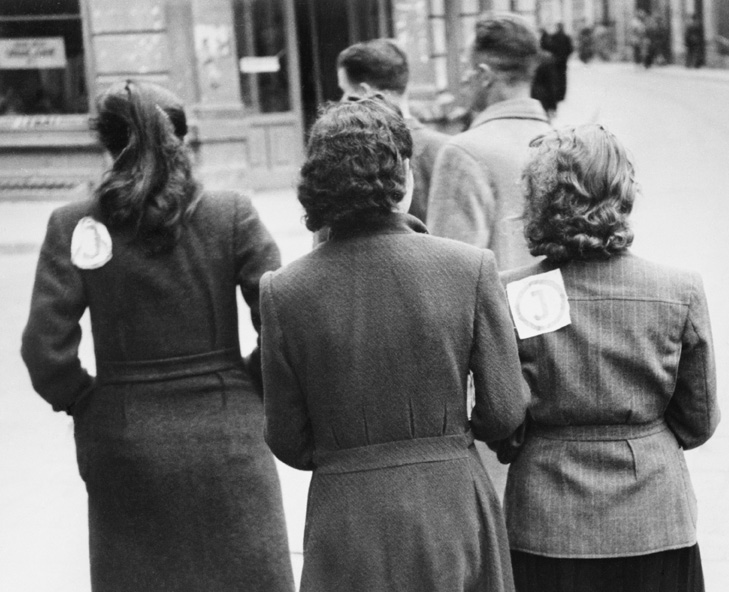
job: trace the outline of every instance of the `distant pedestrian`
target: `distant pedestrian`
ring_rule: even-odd
[[[642,51],[643,65],[647,70],[654,65],[659,51],[661,40],[661,35],[660,22],[656,16],[650,14],[645,17],[645,35],[643,39],[643,47]]]
[[[79,469],[88,493],[91,584],[94,592],[228,591],[293,592],[294,588],[280,488],[274,460],[263,439],[263,408],[258,347],[245,361],[240,357],[236,295],[238,287],[249,306],[254,327],[259,328],[258,287],[262,273],[280,267],[279,251],[248,198],[230,192],[208,193],[198,187],[184,142],[188,126],[181,102],[167,89],[148,83],[130,81],[114,84],[98,98],[95,126],[101,143],[114,161],[90,200],[62,206],[52,213],[38,263],[28,323],[23,334],[22,352],[35,390],[57,410],[73,416]],[[96,359],[95,379],[82,367],[77,353],[82,332],[78,320],[89,309]]]
[[[593,59],[595,51],[595,42],[593,32],[593,28],[589,26],[585,26],[579,31],[578,42],[578,54],[579,58],[583,63],[587,64]]]
[[[665,18],[660,14],[656,16],[656,41],[656,63],[660,65],[670,64],[672,60],[671,43],[671,35],[670,30]]]
[[[705,40],[703,23],[698,15],[692,15],[689,22],[686,27],[684,35],[684,43],[686,51],[686,68],[699,68],[705,65]]]
[[[524,418],[526,407],[514,336],[492,252],[429,236],[422,222],[406,213],[412,190],[408,163],[413,145],[406,124],[395,109],[378,96],[328,106],[311,130],[298,193],[310,231],[327,225],[332,231],[328,241],[281,270],[264,276],[261,282],[262,349],[267,441],[278,458],[297,469],[313,471],[308,499],[301,592],[464,591],[514,592],[500,502],[473,446],[473,437],[488,441],[508,435]],[[475,376],[475,405],[468,420],[466,383],[469,370]]]
[[[631,20],[629,31],[629,43],[633,52],[633,60],[636,65],[643,65],[643,55],[646,47],[647,41],[645,20],[646,16],[642,10],[638,10]]]
[[[555,131],[533,142],[534,152],[524,172],[526,233],[533,254],[547,256],[538,264],[502,274],[514,316],[523,371],[533,399],[524,431],[501,448],[502,459],[512,461],[506,491],[505,506],[517,591],[525,592],[704,592],[703,576],[696,536],[696,502],[683,452],[708,441],[719,421],[714,357],[707,303],[699,275],[644,261],[629,251],[633,236],[628,220],[637,190],[633,167],[620,141],[597,124]]]
[[[412,203],[409,213],[425,222],[427,214],[427,203],[433,167],[437,153],[449,138],[446,134],[437,131],[423,124],[411,114],[408,99],[409,66],[406,54],[392,39],[376,39],[355,44],[342,51],[338,56],[337,65],[339,85],[345,95],[364,96],[378,91],[399,107],[404,116],[413,139],[413,153],[411,162],[415,183]]]
[[[601,23],[597,23],[594,29],[594,39],[596,55],[604,62],[609,62],[613,57],[615,45],[614,38],[614,31],[609,27]]]
[[[542,47],[553,55],[554,59],[556,82],[556,99],[558,103],[565,99],[567,90],[567,74],[568,60],[574,49],[572,38],[564,31],[564,27],[562,23],[556,24],[556,31],[548,37],[546,47]]]
[[[558,104],[557,97],[557,90],[558,84],[555,61],[553,55],[546,51],[541,51],[539,55],[539,59],[532,82],[530,96],[540,102],[550,121],[556,114]]]

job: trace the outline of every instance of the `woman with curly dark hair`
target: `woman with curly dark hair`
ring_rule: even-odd
[[[551,132],[533,141],[533,153],[523,174],[526,197],[525,232],[532,254],[546,256],[539,264],[502,273],[518,335],[519,355],[532,397],[527,426],[510,441],[522,441],[509,470],[504,502],[517,592],[700,592],[704,590],[700,556],[696,538],[696,503],[683,453],[708,441],[719,421],[710,321],[700,276],[649,262],[630,253],[633,236],[628,220],[637,191],[633,166],[619,139],[597,124]]]
[[[455,241],[431,237],[417,219],[406,214],[412,188],[409,160],[412,146],[408,128],[396,108],[376,97],[330,105],[313,126],[298,193],[310,229],[315,231],[325,225],[330,228],[330,238],[307,255],[261,280],[262,351],[267,442],[279,459],[297,469],[313,471],[309,494],[301,592],[465,590],[509,591],[514,589],[500,502],[473,446],[473,438],[492,440],[507,436],[523,421],[526,403],[513,333],[493,254]],[[469,370],[474,375],[475,405],[469,419],[466,389]]]
[[[52,213],[38,263],[29,319],[23,337],[22,353],[36,391],[56,409],[73,416],[79,470],[88,491],[91,580],[93,592],[187,590],[292,592],[294,588],[279,483],[274,460],[263,439],[263,411],[258,347],[245,361],[239,350],[236,292],[240,287],[257,331],[260,326],[258,291],[261,274],[280,266],[279,251],[248,198],[229,192],[203,192],[194,178],[184,138],[188,129],[182,103],[168,90],[152,84],[130,81],[113,85],[98,98],[96,125],[100,141],[114,161],[90,200],[62,206]],[[96,357],[96,377],[92,377],[81,365],[78,355],[81,333],[79,319],[89,309]]]

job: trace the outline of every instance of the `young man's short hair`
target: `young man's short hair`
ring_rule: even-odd
[[[472,47],[474,52],[484,57],[484,61],[494,70],[506,75],[509,82],[531,82],[538,61],[539,49],[539,41],[535,31],[525,19],[515,14],[489,13],[481,17],[476,25],[476,35]]]
[[[409,69],[407,57],[403,50],[393,41],[389,39],[376,39],[368,41],[357,43],[347,48],[340,53],[337,60],[337,68],[343,68],[350,82],[354,84],[365,83],[377,90],[390,91],[399,94],[403,94],[407,86],[409,74]]]

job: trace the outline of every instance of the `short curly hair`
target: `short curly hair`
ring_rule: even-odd
[[[590,124],[556,130],[539,137],[531,142],[533,152],[522,175],[525,192],[525,235],[532,255],[545,255],[547,259],[557,262],[573,260],[605,259],[616,253],[626,249],[632,244],[633,234],[628,222],[635,198],[639,191],[633,164],[626,150],[617,137],[600,125]]]
[[[412,140],[410,132],[398,108],[378,94],[369,97],[325,105],[310,132],[305,163],[302,168],[298,188],[298,198],[305,210],[305,220],[308,230],[315,231],[327,226],[334,232],[368,225],[391,214],[397,203],[403,199],[406,189],[404,161],[412,156]]]

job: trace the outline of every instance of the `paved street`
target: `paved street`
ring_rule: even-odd
[[[634,155],[643,192],[634,212],[635,252],[650,258],[702,272],[711,309],[717,353],[720,395],[726,418],[715,437],[704,447],[686,454],[699,503],[699,537],[709,592],[723,592],[729,585],[729,420],[729,275],[729,111],[729,72],[691,71],[675,67],[644,71],[625,64],[599,64],[584,66],[575,62],[570,71],[568,99],[559,112],[558,124],[598,121],[619,135]],[[58,203],[0,203],[0,317],[3,329],[0,335],[0,357],[4,379],[0,400],[0,590],[12,592],[84,592],[89,590],[85,504],[85,493],[76,469],[71,420],[55,413],[32,391],[18,352],[21,332],[26,319],[35,261],[49,213]],[[292,190],[256,195],[256,204],[279,243],[286,263],[306,252],[311,242]],[[299,572],[308,475],[280,467],[294,564]],[[89,340],[83,343],[84,361],[93,368]],[[244,348],[253,340],[244,326]]]

